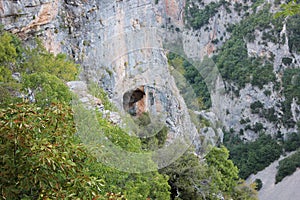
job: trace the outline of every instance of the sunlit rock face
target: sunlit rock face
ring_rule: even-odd
[[[196,130],[189,117],[188,110],[172,76],[169,71],[166,52],[163,48],[163,36],[165,30],[161,27],[167,23],[174,23],[183,28],[183,13],[184,1],[161,1],[157,4],[151,0],[67,0],[63,1],[55,0],[38,0],[8,1],[0,0],[1,21],[5,29],[18,34],[26,41],[36,35],[41,38],[46,48],[53,53],[63,52],[73,57],[83,67],[80,76],[81,80],[88,82],[96,82],[108,92],[109,96],[118,109],[137,117],[146,111],[153,116],[159,116],[169,128],[168,141],[180,137],[184,134],[195,134]],[[200,141],[196,138],[194,142],[200,149]]]

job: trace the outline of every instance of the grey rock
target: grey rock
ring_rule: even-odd
[[[12,74],[12,78],[19,82],[21,81],[21,74],[17,72]]]

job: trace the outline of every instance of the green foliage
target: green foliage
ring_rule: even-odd
[[[285,151],[289,152],[294,151],[300,147],[300,134],[299,132],[297,133],[292,133],[288,134],[287,138],[284,142],[283,146]]]
[[[231,194],[232,192],[233,194],[234,189],[237,185],[238,178],[238,169],[229,158],[229,151],[223,146],[219,148],[215,147],[211,148],[213,149],[205,156],[205,158],[211,170],[211,174],[215,174],[212,180],[212,184],[216,185],[218,189],[219,190],[223,192]]]
[[[156,171],[143,174],[132,174],[116,170],[96,161],[82,144],[73,136],[75,129],[73,117],[70,108],[59,105],[51,105],[42,109],[33,104],[29,105],[19,104],[6,109],[1,109],[1,143],[2,147],[0,152],[1,158],[1,175],[1,186],[2,196],[9,199],[30,198],[51,198],[68,199],[72,198],[89,199],[95,198],[104,199],[107,191],[112,196],[121,192],[129,199],[169,199],[169,192],[168,177],[160,174]],[[106,136],[111,141],[125,150],[135,152],[141,152],[141,144],[138,138],[131,137],[119,128],[111,124],[104,119],[99,119],[101,130]],[[118,195],[122,199],[122,195]]]
[[[283,120],[284,124],[285,124],[290,127],[292,127],[294,126],[296,122],[292,119],[291,107],[291,103],[292,103],[294,98],[298,99],[299,100],[295,102],[299,104],[300,94],[300,87],[299,89],[300,81],[300,69],[294,68],[296,69],[291,68],[284,70],[283,79],[283,84],[285,100],[282,105],[284,113]]]
[[[185,60],[183,63],[184,71],[185,69],[184,77],[188,80],[192,87],[194,91],[198,98],[200,98],[199,104],[200,106],[202,101],[203,103],[204,109],[211,107],[211,99],[209,91],[205,81],[205,78],[207,78],[207,77],[203,77],[199,71],[190,63]],[[200,68],[205,70],[206,65],[205,67],[206,62],[205,57],[201,64]],[[207,67],[212,67],[210,66],[209,66]]]
[[[275,75],[273,72],[273,66],[267,58],[259,57],[249,57],[248,54],[245,39],[251,42],[255,39],[254,35],[254,31],[257,29],[263,30],[264,29],[270,29],[272,24],[277,31],[277,27],[280,27],[280,19],[274,20],[271,13],[269,11],[269,6],[265,6],[263,10],[246,18],[233,28],[231,38],[225,42],[221,49],[219,53],[215,58],[216,63],[221,74],[223,79],[230,81],[234,83],[240,88],[245,87],[246,83],[250,83],[255,86],[257,86],[262,89],[264,85],[270,82],[275,82]],[[280,30],[274,33],[276,37],[280,38],[279,37]]]
[[[219,148],[215,147],[205,156],[206,161],[201,162],[197,156],[189,151],[184,154],[176,161],[167,167],[160,170],[160,172],[166,174],[170,177],[169,182],[171,189],[171,199],[177,199],[188,200],[193,199],[202,200],[200,199],[212,200],[217,199],[220,195],[225,197],[225,199],[232,199],[230,198],[245,200],[256,199],[256,194],[253,188],[247,186],[238,179],[238,169],[234,166],[232,161],[228,159],[229,154],[227,149],[224,147]]]
[[[4,83],[0,83],[0,108],[2,107],[6,107],[11,103],[15,103],[20,102],[23,100],[16,96],[20,93],[20,91],[22,86],[18,83],[14,81],[10,81],[12,82]]]
[[[251,130],[255,132],[256,133],[262,133],[264,129],[263,124],[259,122],[257,122],[252,126],[249,124],[248,123],[245,127],[245,130]],[[242,128],[241,130],[243,130]]]
[[[102,117],[99,113],[97,118],[100,126],[100,130],[113,144],[118,146],[127,151],[134,152],[141,152],[141,141],[136,137],[132,137],[128,135],[125,131],[118,126],[112,124],[105,119],[103,118]]]
[[[113,105],[110,101],[106,92],[100,87],[95,83],[91,83],[87,85],[89,86],[88,87],[89,93],[90,93],[94,96],[100,99],[101,99],[102,103],[103,104],[105,109],[108,110],[114,110]]]
[[[29,92],[25,90],[29,89],[33,92],[36,104],[40,106],[50,105],[52,103],[68,103],[72,100],[72,95],[69,89],[64,83],[63,81],[55,76],[45,72],[41,73],[33,73],[28,75],[24,75],[23,78],[23,91]]]
[[[258,86],[261,90],[263,87],[263,85],[265,85],[269,83],[270,82],[275,82],[276,80],[275,75],[273,72],[273,66],[270,62],[257,61],[261,63],[262,64],[255,63],[255,60],[254,63],[252,74],[251,84],[255,86]]]
[[[138,115],[138,118],[134,121],[139,125],[137,126],[143,127],[149,125],[151,123],[151,119],[149,113],[147,112],[142,113],[139,117]]]
[[[205,81],[206,80],[204,79],[208,77],[202,77],[201,73],[193,65],[183,58],[179,56],[178,56],[174,53],[170,52],[168,55],[168,60],[169,64],[173,66],[177,70],[181,73],[191,86],[194,94],[196,95],[196,103],[195,101],[195,97],[193,98],[187,95],[182,94],[185,99],[188,103],[186,104],[190,107],[189,108],[195,104],[196,109],[207,109],[212,106],[211,105],[211,100],[209,91]],[[205,67],[205,58],[201,64],[201,69],[205,69],[206,65]],[[183,87],[182,92],[190,93],[187,91],[183,91],[187,89]],[[191,98],[193,102],[188,102]]]
[[[121,191],[127,199],[169,199],[169,192],[168,177],[160,174],[156,171],[145,173],[132,173],[120,171],[109,166],[106,161],[107,160],[119,162],[128,162],[128,160],[118,160],[118,155],[116,156],[111,152],[112,150],[110,146],[115,145],[117,149],[118,147],[124,151],[129,152],[142,153],[142,147],[140,139],[138,137],[129,135],[122,129],[103,118],[100,113],[97,113],[97,121],[93,121],[90,117],[94,117],[89,110],[82,109],[75,112],[84,116],[84,124],[77,123],[80,127],[80,138],[82,138],[90,151],[94,152],[100,162],[92,171],[94,171],[101,175],[105,182],[103,190],[112,193],[117,193]],[[149,159],[145,165],[154,165],[153,161]],[[98,140],[90,144],[88,141],[89,138],[93,141]],[[98,122],[99,123],[94,130],[93,125]],[[130,167],[134,167],[134,163],[130,163]],[[99,155],[93,150],[98,149]],[[100,140],[105,136],[105,141]],[[91,115],[85,115],[86,112]],[[87,123],[92,121],[92,124]],[[104,142],[109,140],[109,143]]]
[[[238,200],[258,200],[257,193],[255,186],[255,184],[251,184],[249,185],[243,181],[239,181],[239,184],[235,187],[234,194],[233,194],[231,199]]]
[[[18,56],[16,47],[15,46],[13,43],[13,39],[12,35],[6,32],[4,32],[4,33],[0,35],[0,66],[3,65],[9,65],[13,66],[16,62],[17,56]]]
[[[277,12],[275,16],[276,17],[284,17],[293,16],[299,14],[300,14],[300,4],[296,2],[298,1],[296,0],[291,0],[293,1],[289,1],[287,4],[283,4],[280,6],[281,10],[282,11]]]
[[[238,11],[239,16],[240,15],[240,11],[241,13],[243,6],[242,8],[242,3],[235,2],[234,5],[234,9],[237,13]]]
[[[208,167],[200,164],[199,158],[190,152],[186,152],[185,154],[181,156],[178,160],[174,162],[170,165],[160,170],[161,173],[166,174],[170,177],[169,182],[171,189],[171,199],[175,198],[185,200],[196,199],[205,199],[205,197],[209,195],[210,191],[210,185],[212,186],[209,181]]]
[[[54,54],[47,52],[45,48],[42,46],[41,42],[37,40],[37,42],[36,47],[32,49],[27,49],[25,52],[26,56],[26,61],[22,64],[21,69],[23,71],[27,73],[39,73],[46,72],[52,75],[54,75],[61,79],[65,81],[70,81],[75,79],[77,75],[78,70],[76,65],[75,65],[73,61],[69,60],[65,54],[59,54],[55,56]]]
[[[250,41],[250,42],[254,40],[254,32],[256,29],[261,30],[270,29],[272,24],[277,26],[281,26],[282,19],[280,19],[274,20],[269,10],[270,9],[270,5],[266,4],[263,8],[263,9],[256,13],[251,15],[248,17],[244,19],[238,24],[234,26],[232,31],[233,33],[233,37],[238,37],[240,38],[244,36],[246,40]]]
[[[256,190],[258,191],[263,187],[263,183],[262,183],[261,179],[255,179],[255,181],[254,181],[256,184]]]
[[[243,39],[233,38],[227,41],[222,48],[222,50],[218,56],[217,61],[217,65],[223,78],[226,80],[234,82],[239,88],[245,87],[246,83],[250,83],[255,86],[258,86],[261,90],[264,85],[270,82],[275,81],[275,75],[273,72],[273,68],[271,64],[267,62],[260,58],[249,58],[248,55],[246,45]]]
[[[253,173],[255,173],[263,169],[273,162],[279,158],[282,152],[282,147],[278,144],[276,140],[269,135],[264,134],[260,134],[259,138],[253,142],[244,143],[238,136],[234,136],[233,134],[229,135],[231,133],[224,133],[226,134],[224,138],[224,143],[230,151],[230,157],[240,170],[239,174],[241,178],[245,179],[246,178]]]
[[[274,122],[278,121],[278,119],[276,115],[275,114],[275,110],[272,106],[272,108],[264,109],[262,111],[262,116],[263,116],[268,120],[271,122],[272,122],[276,123]]]
[[[284,57],[283,59],[282,57],[282,63],[286,65],[290,65],[292,63],[292,59],[288,57]]]
[[[104,180],[104,184],[101,188],[101,194],[104,195],[106,191],[112,196],[112,194],[119,194],[120,190],[121,192],[119,196],[124,196],[129,199],[144,199],[148,198],[159,199],[168,199],[169,195],[168,177],[161,175],[156,171],[149,173],[139,174],[141,173],[134,174],[123,172],[108,166],[105,161],[98,157],[108,156],[112,159],[114,159],[112,152],[105,152],[105,146],[107,143],[102,142],[99,140],[95,141],[95,137],[98,139],[97,135],[104,135],[100,136],[114,145],[119,147],[128,152],[141,152],[141,143],[139,138],[130,136],[120,128],[117,126],[112,124],[105,119],[103,119],[99,113],[98,118],[99,124],[95,133],[90,123],[88,122],[97,123],[97,121],[93,121],[83,113],[85,112],[92,113],[88,110],[83,109],[79,114],[85,116],[85,121],[83,124],[89,126],[84,128],[87,132],[82,132],[80,123],[76,119],[77,130],[77,134],[84,143],[89,152],[89,155],[96,155],[97,160],[102,162],[93,161],[95,162],[89,167],[89,171],[94,175]],[[94,142],[94,145],[87,143],[89,135]],[[153,164],[153,162],[149,162],[145,165]],[[76,108],[76,113],[79,112]],[[123,162],[127,160],[120,160]],[[75,118],[78,117],[76,114]]]
[[[208,24],[210,18],[211,18],[218,12],[218,8],[223,5],[227,6],[225,5],[229,4],[225,1],[215,2],[211,2],[202,9],[199,9],[197,5],[193,2],[191,1],[187,1],[186,10],[186,16],[187,24],[193,28],[194,29],[199,29],[205,25]]]
[[[25,47],[17,37],[7,32],[3,31],[0,36],[0,70],[1,74],[0,76],[1,106],[4,107],[11,103],[23,101],[20,97],[27,97],[29,91],[34,91],[31,95],[39,105],[48,105],[52,103],[68,103],[71,99],[71,94],[64,83],[65,81],[74,80],[78,71],[76,65],[71,61],[67,59],[65,55],[59,54],[56,56],[46,51],[38,40],[36,48],[30,49]],[[17,73],[21,75],[18,81],[12,78],[12,73]]]
[[[2,81],[2,83],[4,82],[5,83],[13,81],[12,76],[12,72],[7,68],[3,66],[0,66],[0,84]]]
[[[1,32],[0,43],[0,78],[1,106],[6,107],[1,110],[0,117],[0,143],[1,185],[0,183],[1,198],[12,199],[124,199],[136,200],[145,199],[170,199],[170,185],[172,190],[171,198],[178,196],[182,199],[215,199],[219,194],[229,198],[240,199],[254,199],[253,190],[238,182],[237,169],[228,158],[228,152],[224,147],[214,148],[206,157],[207,163],[204,161],[200,162],[198,157],[189,152],[167,168],[161,170],[162,175],[156,171],[140,174],[135,174],[119,171],[99,162],[94,158],[90,148],[83,145],[74,134],[79,131],[75,127],[72,111],[67,105],[71,98],[70,92],[63,82],[75,79],[77,72],[77,66],[64,55],[60,54],[56,56],[46,51],[38,40],[34,49],[25,48],[17,37],[5,32]],[[100,127],[96,133],[102,134],[115,145],[129,152],[138,153],[162,147],[166,141],[168,130],[164,125],[153,138],[140,139],[129,135],[119,127],[110,123],[98,113],[98,122]],[[176,65],[190,82],[199,99],[200,105],[203,99],[206,107],[210,106],[210,97],[204,81],[195,68],[181,58],[175,57],[169,61]],[[113,108],[104,91],[92,83],[89,87],[91,93],[102,100],[107,110]],[[35,104],[9,104],[20,100],[20,94],[27,92],[29,88],[35,95]],[[151,120],[146,112],[137,120],[140,127],[147,126]],[[203,13],[212,16],[216,9],[214,4]],[[17,72],[21,74],[21,80],[12,79],[12,74]],[[202,20],[200,15],[198,24],[206,21],[206,15]],[[144,165],[155,165],[151,160]],[[266,62],[262,62],[263,66],[267,66]],[[257,70],[260,74],[265,72]]]
[[[300,153],[299,149],[296,153],[280,161],[279,162],[278,172],[277,173],[275,179],[275,183],[276,183],[280,182],[283,178],[290,175],[294,173],[299,166],[300,168]]]
[[[67,59],[66,55],[62,54],[55,55],[46,51],[46,49],[42,45],[40,40],[36,40],[36,47],[31,49],[24,46],[19,39],[15,36],[7,32],[3,32],[0,37],[0,66],[3,66],[9,69],[12,73],[16,72],[29,74],[32,73],[39,73],[46,72],[50,74],[54,75],[63,80],[66,81],[74,80],[77,74],[77,66],[71,60]]]
[[[90,156],[88,156],[86,149],[74,138],[75,128],[72,115],[70,108],[59,105],[52,105],[44,109],[39,108],[32,104],[17,104],[1,110],[0,119],[0,126],[1,146],[0,150],[1,160],[1,197],[5,199],[45,199],[98,198],[103,184],[102,179],[92,174],[88,169],[96,161]]]
[[[261,117],[263,117],[270,121],[271,122],[276,122],[278,120],[275,114],[275,110],[272,106],[272,108],[265,109],[263,104],[259,101],[256,101],[250,104],[251,112],[251,113],[256,114],[257,114]]]
[[[251,109],[251,113],[258,114],[256,113],[260,113],[260,110],[263,109],[264,106],[263,105],[260,101],[256,101],[252,103],[251,103],[250,107]]]
[[[159,148],[163,147],[167,138],[168,131],[168,127],[165,125],[161,126],[163,127],[159,127],[159,131],[158,129],[156,134],[150,137],[144,137],[140,138],[140,139],[142,143],[142,149],[148,151],[153,151],[158,149]],[[148,112],[145,112],[135,119],[135,123],[138,125],[139,129],[147,131],[144,129],[151,123],[151,119]]]
[[[254,3],[251,5],[251,7],[255,13],[257,8],[257,7],[264,3],[266,1],[262,0],[252,0],[250,1]]]
[[[112,193],[118,193],[118,191],[122,191],[122,192],[127,199],[139,200],[142,199],[166,199],[164,200],[170,199],[170,193],[169,191],[170,187],[168,184],[168,176],[162,175],[157,172],[151,172],[140,174],[132,174],[120,171],[107,167],[103,165],[99,165],[98,167],[93,170],[100,174],[101,174],[105,182],[103,189],[105,191],[109,191]]]
[[[167,138],[168,130],[167,126],[163,126],[160,131],[157,132],[154,136],[147,138],[141,138],[142,145],[142,149],[145,150],[152,150],[150,151],[156,150],[163,147]]]
[[[12,78],[12,74],[16,68],[20,59],[19,59],[21,51],[21,47],[18,46],[19,42],[20,43],[18,39],[14,36],[6,32],[2,31],[0,33],[0,90],[1,94],[0,99],[0,107],[4,107],[8,105],[9,103],[16,102],[18,98],[16,97],[20,92],[21,86],[17,81]]]
[[[288,41],[289,48],[291,52],[300,53],[300,14],[299,14],[292,17],[288,18],[287,23],[287,34],[289,42]],[[300,4],[296,4],[299,6],[300,8]]]
[[[115,193],[121,190],[126,197],[126,198],[135,200],[151,198],[149,199],[169,199],[169,192],[168,177],[160,174],[156,171],[142,174],[139,173],[135,174],[119,171],[104,165],[94,170],[99,171],[100,174],[104,174],[103,178],[107,184],[103,187],[105,191],[109,191]],[[111,124],[100,116],[98,116],[98,120],[100,125],[101,130],[105,135],[113,144],[122,148],[123,150],[137,153],[142,151],[142,144],[139,138],[130,136],[119,127]]]

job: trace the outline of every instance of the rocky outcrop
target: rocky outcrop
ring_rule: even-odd
[[[122,120],[121,117],[118,112],[111,111],[109,110],[105,110],[105,107],[100,99],[96,97],[92,94],[89,91],[86,83],[82,81],[72,81],[67,83],[68,86],[73,93],[77,95],[75,97],[79,99],[74,99],[74,104],[83,106],[87,109],[92,111],[99,112],[101,113],[103,118],[105,118],[112,123],[117,125],[121,125]]]
[[[184,24],[184,11],[185,1],[181,0],[163,0],[162,3],[165,9],[165,13],[167,17],[168,17],[167,22],[171,23],[176,26],[179,27],[183,28]]]
[[[21,29],[21,32],[25,33],[33,30],[38,31],[41,25],[49,24],[57,15],[58,11],[58,0],[54,0],[56,1],[48,2],[50,3],[41,4],[41,7],[39,11],[36,16],[34,16],[32,21],[26,26]]]
[[[0,15],[1,19],[1,23],[4,24],[6,29],[12,31],[10,32],[17,33],[23,35],[29,32],[38,32],[39,30],[43,31],[46,29],[45,27],[41,28],[41,26],[49,25],[56,17],[58,13],[59,5],[59,0],[47,0],[41,1],[37,0],[19,1],[1,1],[0,3],[0,8],[1,12]]]

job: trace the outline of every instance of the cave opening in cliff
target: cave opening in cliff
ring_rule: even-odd
[[[145,99],[146,95],[144,91],[144,87],[142,86],[134,90],[131,90],[127,92],[123,95],[123,107],[126,112],[133,116],[139,116],[143,113],[145,112]]]

